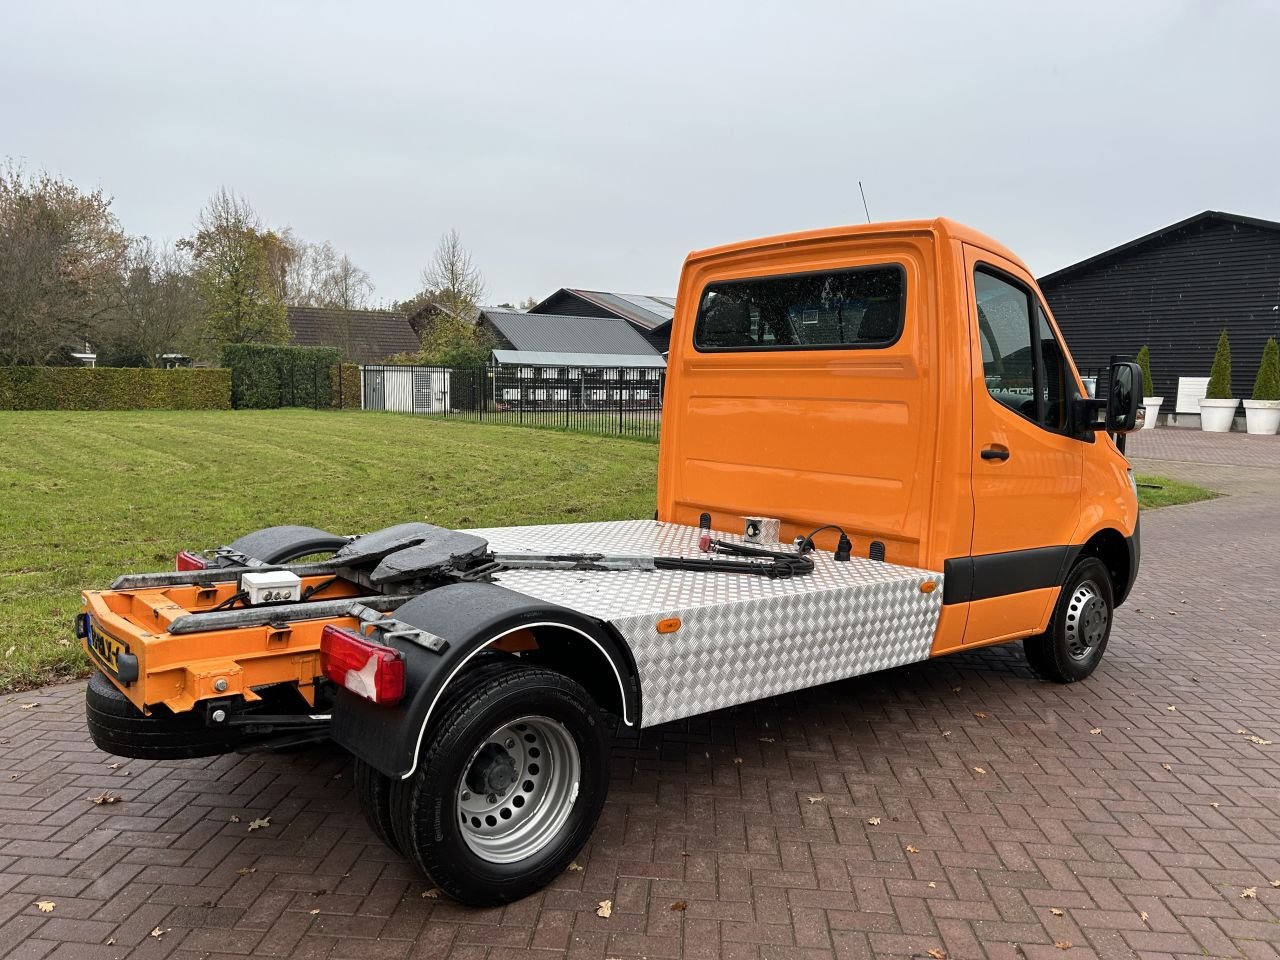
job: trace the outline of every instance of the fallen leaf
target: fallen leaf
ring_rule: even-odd
[[[1210,806],[1215,809],[1219,809],[1220,807],[1220,803],[1218,802],[1211,802]]]
[[[117,941],[116,938],[113,937],[108,939],[104,944],[110,946],[115,945]]]
[[[1092,735],[1099,735],[1102,733],[1102,729],[1100,727],[1090,728],[1089,733]]]
[[[250,832],[270,826],[271,817],[254,819],[247,828]]]
[[[311,915],[317,915],[321,912],[319,908],[315,908],[307,912]]]
[[[1054,916],[1060,917],[1064,915],[1064,911],[1059,908],[1050,908],[1050,913]]]
[[[1162,763],[1161,765],[1163,769],[1167,771],[1171,771],[1172,767],[1169,763]]]
[[[866,821],[868,825],[877,826],[881,824],[881,818],[877,816],[869,818]]]
[[[423,891],[420,898],[429,899],[438,899],[440,895],[440,890],[437,888],[430,888]]]
[[[1251,735],[1246,738],[1254,744],[1263,746],[1272,745],[1272,741],[1263,738],[1255,735]]]
[[[936,888],[936,882],[930,881],[927,886],[932,889]]]
[[[40,702],[28,702],[20,705],[20,709],[29,710],[40,706]]]
[[[241,818],[236,815],[230,815],[229,822],[233,823],[237,823],[241,822]]]
[[[1140,920],[1144,923],[1147,923],[1149,919],[1148,913],[1144,911],[1139,913]]]
[[[1245,729],[1237,729],[1236,732],[1239,735],[1247,735],[1248,731]]]
[[[948,730],[944,730],[941,735],[944,737],[948,737],[952,736],[952,731]]]
[[[758,741],[765,743],[771,743],[775,742],[775,738],[771,737],[760,737]]]
[[[96,805],[111,805],[121,802],[122,798],[113,795],[105,791],[97,796],[86,798]]]
[[[1257,887],[1255,886],[1243,889],[1240,895],[1240,899],[1257,899]]]
[[[1270,881],[1270,886],[1274,888],[1280,888],[1280,879]]]
[[[1055,941],[1054,946],[1061,950],[1066,950],[1072,948],[1072,943],[1069,941]]]
[[[975,712],[974,716],[979,719],[984,719],[988,718],[988,714],[984,712]]]
[[[243,867],[236,871],[237,875],[242,876],[247,876],[252,874],[256,872],[256,867]]]
[[[1176,712],[1177,708],[1173,705],[1170,705],[1165,708],[1169,712]]]
[[[734,757],[732,762],[736,765],[740,765],[744,762],[742,757]]]
[[[954,692],[960,692],[963,688],[959,686],[956,686],[952,688],[953,693]]]
[[[117,769],[122,765],[118,762],[109,765],[109,769]]]
[[[162,938],[164,934],[171,931],[157,926],[151,931],[150,936],[158,940]]]
[[[987,772],[984,767],[976,766],[972,769],[977,773],[984,774]]]
[[[919,849],[913,845],[909,844],[906,847],[906,852],[910,854],[914,854],[919,853]]]
[[[613,905],[612,900],[607,899],[599,902],[596,912],[597,916],[606,919],[611,917]]]
[[[579,872],[585,870],[582,866],[575,861],[574,861],[569,864],[568,870],[574,872]]]
[[[948,955],[945,951],[937,948],[932,948],[927,951],[928,956],[934,960],[947,960]]]
[[[677,901],[671,904],[670,910],[680,912],[687,910],[689,902],[681,900],[682,901]]]
[[[808,796],[806,799],[809,804],[814,804],[819,803],[824,801],[824,797],[820,796]]]
[[[12,657],[16,650],[16,645],[11,645],[7,650],[5,654],[6,658]]]
[[[41,901],[37,901],[35,905],[41,913],[50,913],[54,910],[56,903],[50,900],[43,900]]]

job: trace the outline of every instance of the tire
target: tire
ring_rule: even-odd
[[[391,805],[395,832],[402,849],[440,889],[462,903],[474,906],[499,906],[536,892],[565,870],[588,840],[604,804],[609,782],[609,739],[596,704],[577,682],[552,670],[522,665],[492,664],[477,670],[446,700],[423,748],[413,777],[393,782]]]
[[[261,529],[241,537],[231,543],[230,547],[248,556],[268,564],[284,564],[312,554],[334,553],[348,543],[348,539],[313,527],[292,525],[283,525]]]
[[[243,742],[243,737],[230,730],[207,727],[199,717],[190,714],[176,715],[158,706],[150,716],[143,714],[99,671],[93,671],[86,687],[86,721],[91,738],[99,749],[118,756],[149,760],[209,757],[232,752]]]
[[[1071,570],[1063,586],[1048,629],[1043,634],[1024,640],[1024,650],[1028,664],[1042,680],[1060,683],[1073,683],[1088,677],[1101,661],[1109,640],[1114,614],[1113,584],[1107,566],[1098,557],[1088,556],[1078,560]]]
[[[370,829],[380,841],[397,853],[404,853],[395,836],[391,811],[391,792],[393,781],[364,761],[356,758],[354,766],[354,781],[358,798]]]

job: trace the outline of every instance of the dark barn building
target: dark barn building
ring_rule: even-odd
[[[1267,337],[1280,335],[1280,223],[1213,211],[1207,211],[1042,277],[1038,282],[1083,374],[1104,369],[1113,354],[1134,356],[1142,345],[1149,345],[1155,393],[1166,398],[1165,410],[1172,409],[1179,377],[1208,377],[1220,332],[1227,329],[1233,356],[1233,391],[1238,398],[1249,398]]]

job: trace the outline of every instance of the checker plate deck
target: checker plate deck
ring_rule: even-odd
[[[928,658],[941,608],[943,578],[941,573],[859,558],[837,563],[828,552],[814,551],[815,570],[810,576],[776,580],[754,575],[684,571],[602,571],[524,570],[503,572],[494,579],[509,589],[586,613],[612,625],[630,646],[640,675],[644,727]],[[467,531],[487,538],[493,551],[503,553],[594,553],[629,556],[697,557],[698,528],[647,520],[472,529]],[[672,634],[657,633],[658,620],[679,617],[683,626]],[[741,537],[714,532],[716,539],[741,541]],[[920,587],[931,580],[937,587],[927,594]]]

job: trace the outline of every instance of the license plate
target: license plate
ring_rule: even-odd
[[[119,673],[118,657],[122,654],[128,653],[128,646],[123,642],[102,632],[96,623],[91,623],[88,640],[90,648],[102,665],[115,675]]]

